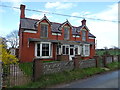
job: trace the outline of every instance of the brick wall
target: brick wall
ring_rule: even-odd
[[[96,58],[95,56],[95,59],[82,60],[76,59],[78,58],[73,58],[73,61],[66,61],[68,60],[61,61],[57,61],[49,63],[44,63],[39,59],[35,59],[34,61],[34,65],[33,63],[34,67],[34,71],[33,71],[34,73],[33,78],[35,78],[34,80],[38,79],[41,75],[45,74],[49,74],[54,73],[71,70],[78,68],[82,68],[95,67],[105,67],[106,65],[107,64],[113,62],[118,61],[119,57],[118,59],[118,56],[105,56],[101,57],[97,56]]]
[[[43,63],[43,74],[48,74],[52,73],[61,72],[67,70],[72,70],[74,68],[74,64],[73,66],[74,62],[72,61],[60,61],[56,62],[48,63]]]
[[[88,60],[80,60],[79,63],[79,68],[83,68],[94,67],[96,66],[96,62],[95,59],[90,59]]]

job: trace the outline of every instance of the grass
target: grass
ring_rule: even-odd
[[[113,62],[109,64],[107,64],[107,67],[111,70],[120,69],[120,62]]]
[[[24,73],[29,76],[32,76],[33,72],[32,69],[33,71],[33,63],[31,62],[27,62],[29,63],[19,63],[19,66]]]
[[[120,55],[120,50],[96,50],[96,54],[100,56],[105,54],[105,52],[107,52],[111,55]]]
[[[57,84],[70,82],[74,80],[85,78],[98,73],[104,72],[104,70],[100,68],[96,68],[95,67],[91,68],[79,69],[72,70],[70,71],[66,71],[59,73],[52,74],[46,75],[41,76],[41,78],[39,78],[39,80],[35,82],[31,82],[30,84],[22,86],[17,86],[14,88],[44,88],[52,85],[56,85]]]
[[[59,62],[57,61],[41,61],[44,63],[48,63],[55,62]]]
[[[77,69],[76,69],[69,71],[65,71],[58,73],[51,74],[47,75],[42,75],[37,81],[29,83],[29,84],[22,86],[16,86],[12,88],[45,88],[50,86],[55,85],[62,83],[68,83],[75,80],[81,79],[97,74],[101,73],[106,72],[106,70],[102,68],[98,67],[97,68],[95,67],[90,67],[92,68]],[[114,70],[115,70],[119,68],[120,70],[120,62],[113,62],[109,64],[107,64],[107,67],[111,70],[109,71]],[[25,65],[30,65],[26,63]]]

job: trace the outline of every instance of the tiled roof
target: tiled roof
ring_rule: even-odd
[[[67,42],[63,40],[56,40],[44,39],[32,38],[28,38],[28,41],[31,42],[40,42],[38,41],[47,42],[58,43],[58,42],[62,44],[67,44],[74,45],[79,44],[77,45],[82,44],[96,44],[93,42],[89,42],[77,41],[67,41]]]
[[[52,24],[51,23],[52,27],[51,25],[52,32],[60,33],[61,31],[60,32],[59,27],[62,25],[58,23],[51,22]]]
[[[36,30],[36,25],[35,27],[36,23],[40,20],[37,20],[25,18],[26,19],[20,19],[21,28],[26,29]]]
[[[79,35],[80,29],[83,27],[81,26],[77,27],[72,27],[72,34],[77,35]]]
[[[94,35],[89,32],[88,36],[91,37],[97,38],[94,36]]]
[[[39,20],[27,18],[22,19],[24,18],[20,19],[20,22],[21,28],[25,29],[36,30],[37,30],[36,26],[37,28],[37,22],[41,20]],[[50,21],[51,25],[52,32],[58,33],[62,33],[61,32],[60,28],[65,22],[61,24],[59,23],[51,22]],[[72,26],[72,34],[75,35],[81,35],[79,33],[82,27],[83,26],[76,27]],[[88,36],[90,37],[94,37],[95,39],[95,36],[90,33],[89,34]]]

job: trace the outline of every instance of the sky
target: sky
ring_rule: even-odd
[[[1,5],[5,5],[13,7],[20,7],[20,4],[22,4],[26,5],[26,9],[38,10],[46,12],[49,12],[47,13],[36,12],[30,11],[25,11],[25,15],[27,18],[40,19],[46,14],[47,17],[50,21],[55,22],[62,23],[66,21],[66,19],[74,26],[80,26],[81,24],[81,20],[84,18],[87,20],[86,24],[92,34],[96,36],[96,41],[97,45],[96,48],[102,48],[106,47],[110,48],[114,46],[117,46],[118,48],[118,23],[116,22],[111,22],[114,21],[118,21],[118,2],[57,2],[24,2],[20,0],[13,0],[10,2],[1,1],[0,4]],[[13,8],[3,7],[0,6],[0,36],[4,37],[14,30],[19,30],[20,12],[20,10],[18,9]],[[83,17],[83,18],[78,18],[63,16],[51,14],[48,13],[56,13],[68,15],[75,16]],[[94,20],[95,19],[109,20],[111,21],[106,21]],[[89,18],[93,18],[94,19],[89,19]]]

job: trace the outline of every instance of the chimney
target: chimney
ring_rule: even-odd
[[[25,18],[25,5],[22,5],[21,3],[20,8],[21,12],[20,13],[20,18]]]
[[[84,19],[80,22],[82,22],[82,26],[85,25],[86,25],[86,20]]]

